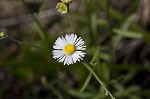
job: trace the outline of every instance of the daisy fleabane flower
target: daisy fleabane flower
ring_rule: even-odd
[[[60,37],[57,38],[55,43],[54,44],[53,49],[54,47],[53,53],[52,51],[53,57],[53,58],[58,60],[60,62],[64,62],[64,65],[68,64],[66,65],[68,65],[76,63],[77,61],[81,62],[79,61],[84,59],[82,58],[84,57],[86,53],[82,52],[85,50],[86,50],[86,46],[84,45],[85,43],[80,36],[79,39],[76,34],[66,34],[64,38],[64,36]]]

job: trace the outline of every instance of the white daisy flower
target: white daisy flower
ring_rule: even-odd
[[[79,61],[84,59],[82,58],[84,57],[86,53],[82,52],[85,50],[86,50],[86,46],[84,45],[85,43],[80,36],[78,39],[76,34],[66,34],[65,37],[61,36],[63,37],[58,37],[53,47],[54,49],[52,53],[53,53],[53,58],[58,60],[60,62],[64,62],[64,66],[66,64],[68,65],[76,63],[77,61],[81,62]]]

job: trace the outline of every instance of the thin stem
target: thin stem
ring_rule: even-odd
[[[88,64],[84,63],[83,63],[86,68],[91,72],[96,79],[106,92],[106,94],[111,95],[109,96],[113,99],[115,99],[113,96],[105,86],[104,84],[99,78],[96,74],[90,67]]]
[[[11,37],[6,36],[6,38],[12,41],[17,43],[21,46],[27,46],[35,48],[42,50],[48,51],[49,53],[50,50],[43,48],[39,47],[39,46],[28,43],[20,41]]]
[[[69,6],[69,2],[67,5],[68,11],[68,16],[69,20],[72,30],[73,33],[76,33],[74,31],[74,27],[72,21],[70,10]]]
[[[74,29],[71,16],[70,12],[68,12],[68,15],[70,23],[72,30],[73,34],[74,32],[75,34]]]

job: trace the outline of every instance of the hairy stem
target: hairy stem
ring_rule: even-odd
[[[68,14],[69,20],[71,27],[73,34],[74,32],[75,34],[74,29],[71,16],[70,11]]]
[[[71,27],[73,33],[75,33],[74,28],[72,21],[70,10],[69,6],[69,2],[67,5],[68,11],[68,16]]]
[[[45,48],[40,47],[36,45],[25,42],[20,41],[14,38],[7,36],[6,35],[6,39],[8,39],[14,42],[15,42],[21,46],[27,46],[35,48],[46,51],[50,52],[48,51],[51,51]]]
[[[116,99],[114,97],[105,86],[104,84],[99,78],[96,74],[90,67],[88,64],[84,63],[83,63],[86,68],[90,71],[99,83],[106,92],[106,94],[111,95],[109,96],[113,99]]]

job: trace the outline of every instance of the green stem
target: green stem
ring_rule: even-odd
[[[72,21],[70,10],[69,6],[69,2],[67,5],[68,11],[68,16],[71,27],[73,33],[76,33],[74,31],[74,27]]]
[[[106,94],[111,95],[109,96],[113,99],[115,99],[113,96],[105,86],[104,84],[99,78],[96,74],[90,67],[88,64],[84,63],[83,63],[86,68],[91,72],[96,79],[106,92]]]
[[[74,29],[71,16],[70,12],[68,12],[68,15],[70,23],[72,30],[73,34],[74,32],[75,34]]]
[[[17,43],[21,46],[27,46],[35,48],[42,50],[48,51],[49,53],[50,50],[43,48],[39,47],[39,46],[28,43],[20,41],[11,37],[7,36],[6,37],[6,38],[12,41]]]

